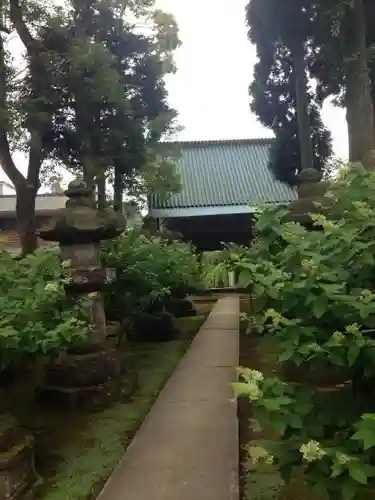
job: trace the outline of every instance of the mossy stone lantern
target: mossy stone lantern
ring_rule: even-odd
[[[288,222],[294,221],[301,224],[310,229],[314,228],[312,219],[310,214],[318,214],[325,213],[325,207],[326,201],[324,197],[327,190],[327,186],[325,182],[323,182],[321,173],[312,168],[302,170],[302,172],[297,176],[298,184],[297,190],[298,196],[297,200],[292,201],[289,206],[290,211],[285,218]]]
[[[47,368],[46,375],[47,390],[51,393],[58,393],[59,399],[63,395],[68,396],[70,401],[74,400],[81,401],[81,396],[87,396],[86,400],[95,400],[93,394],[105,393],[109,395],[110,391],[108,384],[119,375],[120,365],[116,350],[107,345],[106,322],[102,293],[106,280],[106,270],[102,267],[100,259],[100,241],[117,237],[124,231],[126,223],[124,216],[111,210],[98,210],[95,206],[93,192],[83,180],[74,180],[69,185],[65,193],[68,198],[65,208],[59,211],[38,233],[42,239],[59,243],[63,260],[69,260],[71,268],[71,280],[66,286],[67,293],[73,297],[85,296],[88,314],[91,324],[91,333],[85,345],[78,348],[72,348],[62,355]]]

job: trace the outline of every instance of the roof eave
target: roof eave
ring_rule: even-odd
[[[166,208],[149,208],[148,215],[156,219],[173,218],[183,218],[205,216],[233,215],[248,214],[254,214],[259,212],[259,206],[251,205],[233,205],[229,206],[221,206],[199,207]],[[280,206],[289,204],[291,200],[285,201],[267,203],[267,205],[271,205]]]

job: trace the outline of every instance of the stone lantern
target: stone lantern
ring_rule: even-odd
[[[70,183],[65,194],[68,198],[65,208],[59,211],[38,233],[43,240],[59,242],[62,260],[70,260],[71,274],[70,280],[66,287],[67,293],[73,298],[84,297],[91,326],[91,332],[85,344],[62,353],[46,370],[46,386],[43,390],[44,395],[56,396],[59,402],[65,404],[84,404],[95,405],[116,392],[118,384],[116,380],[120,374],[120,362],[116,349],[107,345],[106,322],[102,292],[106,282],[108,273],[102,266],[100,260],[100,241],[117,237],[125,230],[125,218],[111,210],[96,210],[93,192],[83,180],[75,180]]]
[[[310,214],[324,213],[326,202],[324,196],[327,190],[327,186],[325,182],[322,182],[322,177],[321,173],[314,169],[310,168],[302,171],[298,176],[298,186],[297,190],[298,196],[297,200],[292,201],[289,206],[290,211],[285,218],[289,222],[293,221],[302,224],[311,230],[313,227],[313,223]]]

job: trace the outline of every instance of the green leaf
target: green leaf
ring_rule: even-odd
[[[364,451],[369,449],[375,447],[375,421],[363,419],[359,425],[358,424],[358,429],[356,433],[352,436],[352,440],[361,441],[363,444]]]
[[[354,499],[356,495],[358,490],[356,484],[351,481],[347,481],[341,484],[341,491],[343,500],[352,500]]]
[[[262,400],[262,403],[265,408],[270,411],[274,411],[279,410],[282,406],[289,405],[292,401],[292,399],[286,396],[281,396],[272,398],[266,398]]]
[[[355,464],[349,467],[349,473],[352,478],[353,479],[357,482],[364,485],[367,485],[367,476],[363,470],[361,469],[361,465],[359,464]]]
[[[358,345],[354,344],[352,344],[348,351],[347,357],[350,368],[351,367],[355,364],[356,360],[357,360],[360,353],[361,349]]]
[[[263,295],[265,291],[265,287],[262,285],[258,283],[254,285],[254,293],[257,295],[261,296]]]
[[[300,416],[295,414],[290,414],[288,418],[289,426],[295,429],[302,429],[303,425],[303,424],[302,420]]]
[[[318,319],[319,319],[324,315],[327,310],[327,302],[326,298],[320,296],[319,295],[313,304],[313,308],[312,308],[314,316]]]
[[[343,285],[341,284],[322,284],[321,287],[327,294],[335,294],[342,293],[343,287]]]
[[[248,270],[244,269],[246,270],[241,271],[241,272],[238,277],[238,283],[240,287],[248,288],[253,282],[254,281],[254,277],[252,273]]]
[[[281,345],[282,352],[281,353],[278,358],[278,363],[282,363],[291,359],[295,352],[295,347],[293,343],[288,342]]]
[[[275,431],[276,430],[280,435],[284,435],[285,431],[287,427],[287,423],[285,419],[286,418],[276,418],[271,420],[271,425]]]

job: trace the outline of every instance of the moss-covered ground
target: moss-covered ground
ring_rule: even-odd
[[[104,410],[94,412],[80,411],[53,411],[36,404],[32,394],[35,381],[31,373],[23,374],[16,382],[16,387],[8,397],[9,409],[25,427],[29,428],[35,436],[36,468],[39,474],[43,477],[44,483],[38,492],[38,500],[90,500],[96,497],[106,481],[122,457],[127,447],[153,405],[163,387],[174,371],[212,307],[211,303],[202,309],[197,317],[176,319],[176,325],[179,331],[178,340],[162,343],[125,343],[121,350],[125,370],[123,384],[127,383],[126,377],[130,374],[137,374],[137,388],[131,397],[113,404]]]

